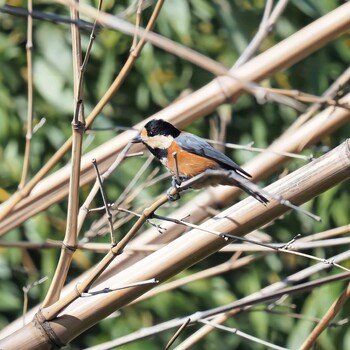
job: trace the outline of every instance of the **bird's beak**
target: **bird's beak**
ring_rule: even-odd
[[[132,143],[141,143],[142,141],[142,137],[141,139],[140,135],[137,136],[132,139]]]

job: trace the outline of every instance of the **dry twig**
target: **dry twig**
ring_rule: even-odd
[[[22,175],[18,188],[21,189],[23,188],[27,180],[28,173],[30,161],[30,156],[33,124],[33,64],[32,60],[33,42],[33,19],[31,14],[33,10],[33,5],[32,0],[28,0],[27,35],[26,53],[27,57],[27,81],[28,79],[27,88],[28,92],[27,109],[27,126],[26,141],[23,164]]]
[[[339,297],[333,304],[321,320],[300,347],[300,350],[306,350],[310,349],[313,344],[314,344],[318,337],[341,310],[344,305],[348,300],[350,296],[350,283],[348,283],[344,291]]]

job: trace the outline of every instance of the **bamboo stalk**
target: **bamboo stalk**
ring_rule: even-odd
[[[72,21],[71,29],[72,41],[72,53],[74,84],[74,98],[75,104],[72,123],[72,138],[71,169],[69,187],[66,231],[64,240],[62,246],[59,261],[52,280],[47,294],[43,302],[43,307],[47,307],[58,300],[67,277],[70,265],[73,258],[73,255],[77,248],[77,223],[79,203],[80,175],[80,171],[82,148],[83,136],[85,129],[85,125],[83,111],[83,91],[81,82],[81,70],[82,60],[81,41],[80,28],[73,23],[79,20],[79,12],[71,6],[70,12]]]
[[[120,290],[104,295],[99,295],[92,298],[79,298],[69,305],[65,309],[58,317],[49,322],[44,320],[51,318],[54,313],[54,306],[41,310],[34,321],[16,332],[16,336],[9,336],[0,343],[2,349],[17,348],[27,349],[26,344],[32,344],[31,340],[43,349],[51,346],[47,339],[41,336],[39,341],[37,332],[27,333],[28,329],[33,330],[34,323],[46,333],[45,329],[50,329],[50,339],[57,343],[64,344],[69,342],[82,332],[117,309],[127,304],[152,288],[152,284]],[[194,229],[156,252],[106,280],[103,277],[97,281],[91,291],[103,289],[103,287],[113,288],[128,284],[155,278],[161,282],[219,250],[230,242],[217,235],[210,234]],[[281,195],[285,198],[297,204],[301,204],[329,188],[350,177],[350,150],[349,140],[342,144],[322,157],[294,172],[266,188],[268,192]],[[226,210],[203,224],[205,228],[221,232],[237,235],[243,235],[263,225],[286,212],[286,208],[273,200],[266,208],[249,197],[243,201]],[[118,263],[118,258],[107,268],[113,272],[113,265]],[[21,336],[26,333],[26,340]]]
[[[235,75],[240,81],[227,77],[220,77],[194,93],[174,103],[151,117],[164,119],[176,124],[180,127],[188,124],[199,117],[211,112],[220,105],[237,96],[244,91],[242,81],[259,81],[297,62],[335,38],[350,27],[350,3],[347,3],[312,23],[278,44],[253,59],[236,70]],[[63,198],[67,195],[66,185],[68,180],[66,169],[57,173],[41,183],[35,195],[29,198],[29,202],[35,199],[40,201],[36,205],[36,213]],[[68,150],[72,146],[69,139],[55,155],[50,164],[45,165],[22,191],[15,194],[6,202],[0,206],[0,221],[4,219],[21,200],[27,196],[36,185],[38,181],[44,177],[52,167]],[[105,171],[110,165],[115,153],[121,150],[131,138],[135,136],[135,132],[128,131],[100,147],[90,154],[88,159],[95,158],[100,155],[101,172]],[[123,72],[122,77],[115,81],[87,119],[87,126],[91,123],[120,85],[125,76]],[[92,181],[94,177],[94,171],[85,156],[82,163],[82,185]],[[156,45],[160,46],[161,37],[140,29],[139,35],[146,38]],[[179,55],[181,51],[186,59],[190,59],[186,50],[179,51],[178,47],[172,49],[166,44],[165,49]],[[100,19],[108,19],[108,24],[112,26],[116,20],[113,16],[104,14]],[[52,193],[52,187],[48,188],[47,183],[54,182],[55,196],[49,195],[48,191]],[[99,13],[89,7],[89,12],[93,14],[96,18]],[[128,23],[128,34],[135,28]],[[27,204],[26,200],[20,204],[20,209]],[[135,128],[142,127],[140,122]],[[81,8],[86,10],[86,5]],[[28,207],[25,212],[29,212]]]
[[[350,282],[345,289],[336,301],[332,305],[321,320],[309,335],[303,343],[299,349],[300,350],[307,350],[311,348],[316,341],[319,336],[325,329],[334,318],[341,310],[344,305],[348,300],[350,296]]]
[[[33,19],[31,14],[33,10],[33,4],[32,0],[28,0],[27,35],[26,51],[27,61],[27,78],[28,82],[27,86],[28,92],[27,121],[27,125],[26,140],[24,156],[22,174],[20,182],[18,186],[19,190],[23,188],[27,180],[29,167],[30,163],[30,156],[33,124],[33,52]]]

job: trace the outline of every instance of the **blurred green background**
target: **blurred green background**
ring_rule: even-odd
[[[173,318],[227,303],[247,295],[314,263],[309,260],[286,255],[271,256],[240,270],[190,284],[178,290],[163,294],[121,311],[121,316],[107,319],[73,341],[68,348],[79,349],[119,337],[131,331]],[[45,124],[36,131],[33,137],[29,176],[33,176],[70,135],[73,106],[73,90],[70,25],[34,19],[33,56],[34,84],[34,126],[45,118]],[[264,0],[167,0],[157,21],[155,31],[214,59],[228,67],[232,66],[257,31],[265,5]],[[93,128],[129,127],[168,105],[184,91],[197,90],[214,78],[211,74],[163,51],[147,44],[122,87],[105,108],[94,124]],[[24,151],[27,113],[26,18],[0,13],[0,202],[4,201],[15,191],[20,180]],[[59,250],[21,250],[14,248],[0,248],[0,329],[21,315],[23,304],[23,287],[45,275],[52,277],[59,254]],[[231,119],[227,131],[227,142],[246,144],[253,141],[256,147],[266,147],[297,118],[298,112],[288,107],[272,103],[260,104],[251,96],[244,95],[234,104],[226,107]],[[319,95],[348,67],[350,59],[350,35],[346,34],[289,69],[282,71],[262,83],[266,86],[293,89]],[[322,223],[316,223],[292,212],[265,229],[278,243],[288,241],[298,234],[306,235],[349,223],[350,192],[348,182],[335,187],[307,204],[308,209],[322,217]],[[132,38],[111,30],[100,28],[97,33],[85,77],[85,110],[87,115],[102,96],[128,57]],[[296,349],[314,326],[312,321],[295,319],[285,314],[271,314],[262,310],[238,315],[226,324],[284,347]],[[293,0],[288,6],[272,34],[264,42],[260,50],[265,50],[344,2],[331,0],[319,1]],[[67,202],[63,201],[30,219],[21,226],[2,237],[3,241],[23,241],[38,242],[48,239],[63,240]],[[340,282],[288,299],[288,304],[295,304],[296,308],[290,311],[320,318],[346,285]],[[216,329],[193,349],[263,349],[264,347]],[[110,200],[117,199],[145,158],[134,158],[125,161],[107,183],[106,190]],[[350,349],[349,326],[329,328],[319,339],[317,349]],[[350,129],[348,125],[305,152],[318,156],[342,142],[348,137]],[[101,255],[79,251],[75,257],[69,278],[72,279],[101,259]],[[189,126],[186,130],[210,138],[211,126],[218,122],[223,111],[220,109]],[[170,331],[146,340],[123,346],[122,349],[163,349],[174,332]],[[129,11],[132,1],[115,1],[106,0],[103,8],[111,14],[120,14],[130,21],[135,22],[135,11]],[[116,131],[96,131],[85,138],[84,153],[115,136]],[[35,10],[69,17],[69,12],[63,6],[43,1],[33,2]],[[164,180],[142,192],[135,203],[141,205],[168,187],[170,180]],[[228,254],[219,253],[180,274],[184,276],[222,262],[229,258]],[[42,300],[48,287],[48,282],[29,290],[29,308]],[[317,249],[307,252],[322,258],[333,256],[349,247]],[[249,152],[226,150],[240,165],[254,156]],[[291,160],[285,165],[290,172],[306,163],[300,160]],[[86,48],[90,32],[82,30],[82,48]],[[144,10],[142,20],[144,26],[151,13],[152,7]],[[26,7],[26,2],[11,0],[6,5]],[[87,218],[86,229],[100,214],[93,214]],[[186,330],[179,339],[184,339],[194,331],[195,326]],[[90,185],[81,190],[81,199],[86,198]],[[99,242],[109,242],[109,235],[93,239]],[[267,184],[277,179],[282,170],[266,180]],[[348,304],[339,316],[344,317],[349,314],[350,309]],[[126,225],[117,232],[119,238],[130,226]],[[143,179],[159,164],[154,161]],[[181,200],[186,201],[195,194],[189,193]],[[60,165],[67,164],[68,154]],[[350,87],[346,85],[342,89],[347,93]],[[102,204],[98,197],[94,205]],[[96,7],[97,2],[88,2]]]

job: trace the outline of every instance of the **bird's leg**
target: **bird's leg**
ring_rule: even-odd
[[[174,159],[175,163],[175,175],[173,176],[172,183],[172,187],[168,189],[167,193],[167,197],[172,201],[175,201],[181,198],[179,193],[174,194],[176,195],[171,195],[170,192],[173,189],[171,188],[176,188],[178,191],[178,189],[182,182],[180,177],[179,172],[177,157],[177,153],[173,151],[172,155]]]
[[[173,152],[172,155],[174,159],[175,163],[175,175],[173,179],[173,180],[177,186],[180,186],[182,182],[179,174],[179,170],[177,157],[177,153],[175,152]],[[175,185],[174,187],[176,187]]]

